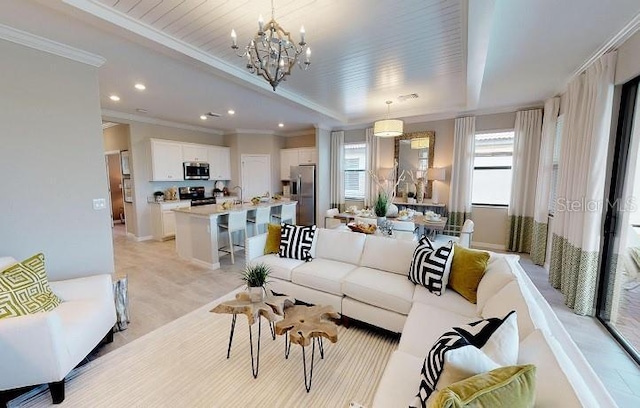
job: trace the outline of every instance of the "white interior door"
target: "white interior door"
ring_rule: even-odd
[[[270,155],[247,155],[243,154],[241,157],[241,176],[244,201],[248,201],[253,197],[258,196],[262,196],[267,192],[271,192],[271,172]]]

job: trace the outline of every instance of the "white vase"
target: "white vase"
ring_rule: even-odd
[[[390,202],[387,206],[386,217],[396,217],[398,214],[399,209],[398,208],[395,204],[391,203]]]
[[[377,225],[378,227],[382,226],[382,224],[386,221],[386,217],[377,217]]]
[[[264,299],[264,288],[262,287],[249,287],[248,290],[250,298],[252,303],[262,302]]]

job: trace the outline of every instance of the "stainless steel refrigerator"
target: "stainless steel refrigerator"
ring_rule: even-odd
[[[291,200],[297,201],[296,211],[296,223],[299,225],[311,225],[316,223],[315,181],[315,165],[302,165],[298,166],[291,166]]]

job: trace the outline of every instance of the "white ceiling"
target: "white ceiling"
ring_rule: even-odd
[[[575,71],[640,11],[639,0],[602,1],[598,0],[407,0],[275,0],[276,20],[297,39],[300,26],[304,25],[312,52],[312,65],[308,71],[294,70],[286,82],[281,83],[275,93],[263,79],[246,72],[243,61],[230,48],[230,31],[234,27],[241,47],[255,34],[259,13],[268,21],[271,13],[269,0],[1,0],[0,23],[44,37],[105,57],[107,61],[99,70],[102,109],[117,115],[141,115],[135,109],[146,109],[148,117],[222,131],[241,129],[290,132],[317,126],[328,128],[363,127],[386,114],[385,100],[393,100],[392,115],[413,122],[452,116],[465,112],[498,110],[534,105],[562,90]],[[224,116],[201,121],[199,115],[213,110]],[[400,103],[398,96],[418,92],[420,98]],[[142,93],[133,88],[135,82],[144,82],[148,89]],[[117,104],[107,98],[114,93],[122,98]],[[238,113],[229,117],[227,109],[233,109]]]

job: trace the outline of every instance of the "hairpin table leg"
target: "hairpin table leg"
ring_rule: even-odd
[[[302,348],[303,366],[305,386],[307,393],[309,392],[311,387],[314,363],[315,351],[315,345],[316,343],[315,340],[312,343],[312,351],[311,362],[309,372],[307,375],[306,360],[306,355],[305,348],[303,345]]]
[[[258,321],[258,329],[257,350],[256,357],[254,363],[254,355],[253,338],[251,324],[249,324],[250,344],[251,358],[252,368],[252,372],[254,379],[257,378],[259,369],[260,346],[261,332],[261,319],[259,316]]]
[[[230,354],[234,332],[237,314],[233,314],[231,327],[230,332],[228,347],[227,355],[227,359],[229,359],[230,355]]]

